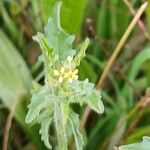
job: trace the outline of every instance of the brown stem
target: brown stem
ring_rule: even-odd
[[[9,115],[8,115],[5,127],[4,132],[3,139],[3,143],[2,150],[7,150],[8,149],[8,145],[9,133],[11,126],[13,117],[15,112],[16,104],[15,104],[12,109],[9,113]]]
[[[138,23],[138,25],[143,33],[144,33],[145,37],[149,40],[150,40],[150,36],[143,22],[141,22],[143,21],[139,19],[137,23]],[[134,17],[136,13],[136,12],[129,1],[127,0],[123,0],[126,5],[129,9],[129,10]]]
[[[100,88],[102,87],[105,80],[109,72],[109,71],[118,55],[126,41],[127,41],[127,39],[131,33],[137,22],[143,13],[146,8],[148,4],[146,1],[140,8],[130,24],[124,34],[120,40],[118,44],[114,50],[114,51],[108,62],[108,63],[105,68],[98,82],[98,83],[97,87]]]

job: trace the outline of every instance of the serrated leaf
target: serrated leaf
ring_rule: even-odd
[[[49,129],[52,122],[52,117],[51,119],[49,115],[48,117],[44,118],[41,122],[41,128],[39,132],[41,134],[41,138],[44,142],[47,147],[47,148],[52,149],[52,146],[50,145],[49,138]]]
[[[133,144],[125,145],[119,147],[119,150],[149,150],[150,148],[150,137],[145,136],[144,138],[143,136],[143,141],[141,143],[137,143]]]
[[[44,34],[38,33],[37,36],[34,36],[33,39],[40,44],[40,46],[46,58],[49,54],[49,57],[48,57],[51,62],[52,62],[54,58],[54,54],[53,50],[49,48],[48,42],[44,36],[42,35]]]
[[[43,47],[44,44],[44,51],[50,52],[48,51],[51,50],[52,50],[56,56],[57,54],[61,60],[63,60],[67,58],[67,56],[73,56],[75,53],[75,49],[72,48],[72,44],[74,40],[74,35],[70,35],[64,31],[61,27],[60,22],[60,16],[61,2],[57,2],[53,10],[53,12],[52,17],[49,18],[48,23],[44,30],[45,32],[42,36],[42,33],[38,34],[35,39],[39,42],[39,44]],[[38,40],[42,38],[42,40]],[[43,40],[44,38],[44,42]],[[52,53],[51,51],[50,53]]]
[[[29,104],[29,109],[28,113],[26,117],[26,122],[29,123],[31,122],[36,123],[36,122],[41,124],[41,128],[39,132],[41,135],[41,140],[44,141],[45,145],[48,147],[46,148],[52,149],[52,148],[49,141],[49,129],[52,122],[53,116],[52,118],[53,112],[53,105],[51,104],[51,100],[48,94],[49,92],[46,87],[41,88],[41,86],[35,82],[34,83],[34,90],[32,92],[32,101],[30,105]]]
[[[76,145],[77,150],[83,150],[83,143],[84,145],[82,135],[79,131],[79,118],[78,114],[74,113],[76,112],[71,111],[69,114],[69,122],[71,126],[73,134],[74,134]]]
[[[33,121],[39,116],[40,112],[51,104],[53,98],[52,98],[50,94],[52,94],[49,92],[51,92],[48,88],[47,86],[43,86],[42,88],[37,91],[38,90],[32,90],[31,94],[32,92],[31,104],[29,105],[29,109],[28,113],[26,117],[26,123],[31,123]]]
[[[94,110],[98,113],[100,114],[104,112],[104,106],[101,100],[101,96],[100,92],[95,90],[96,91],[93,91],[91,95],[88,97],[86,97],[85,102],[86,103],[87,103],[90,108]]]
[[[81,59],[84,57],[85,57],[86,53],[85,52],[88,46],[90,41],[88,40],[90,39],[86,38],[81,48],[77,54],[74,59],[74,64],[75,62],[76,66],[79,66],[80,64]]]
[[[89,105],[89,107],[98,113],[103,113],[104,109],[103,103],[102,103],[101,99],[101,95],[99,91],[95,90],[94,85],[95,84],[89,83],[88,79],[87,79],[83,81],[76,80],[78,81],[74,81],[70,87],[68,89],[72,90],[73,91],[74,91],[72,95],[70,95],[69,100],[72,103],[79,103],[81,105],[84,103]]]

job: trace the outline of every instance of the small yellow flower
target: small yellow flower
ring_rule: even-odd
[[[63,65],[60,69],[60,74],[62,74],[63,75],[65,71],[65,67]]]
[[[67,71],[64,75],[64,78],[68,78],[69,74]]]
[[[72,72],[71,69],[68,73],[68,77],[71,77],[72,76]]]
[[[71,63],[73,59],[73,57],[72,56],[68,56],[67,59],[68,63]]]
[[[63,82],[63,77],[61,75],[58,79],[58,82],[61,83]]]
[[[62,67],[58,70],[54,70],[54,76],[56,76],[58,80],[59,83],[62,83],[64,80],[65,78],[70,84],[73,80],[77,80],[78,78],[78,74],[77,76],[78,72],[78,69],[72,70],[71,68],[69,69],[70,68],[65,68],[65,66],[60,66]],[[72,56],[68,56],[67,59],[67,63],[70,63],[70,65],[73,59],[73,57]]]
[[[59,76],[59,71],[58,70],[54,70],[54,76]]]

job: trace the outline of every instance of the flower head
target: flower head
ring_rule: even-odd
[[[68,56],[65,62],[63,63],[66,65],[61,64],[63,65],[57,70],[54,70],[54,75],[58,80],[59,83],[61,83],[65,80],[66,80],[71,83],[73,80],[77,80],[78,78],[78,74],[77,76],[78,72],[78,69],[75,69],[69,66],[72,66],[73,57],[72,56]]]

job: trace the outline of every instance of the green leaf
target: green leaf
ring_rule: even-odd
[[[132,62],[132,64],[131,68],[129,72],[128,79],[129,77],[130,82],[134,83],[137,76],[140,70],[139,68],[143,68],[141,67],[145,62],[150,60],[150,47],[147,47],[145,48],[136,56]],[[123,94],[125,98],[126,96],[126,100],[127,99],[129,103],[129,107],[132,107],[133,103],[133,92],[132,88],[128,85],[126,84],[124,88],[123,89]]]
[[[69,114],[69,122],[71,126],[73,134],[74,134],[76,145],[77,150],[83,150],[83,143],[84,145],[82,135],[79,131],[79,118],[78,114],[74,113],[76,112],[71,111]]]
[[[74,81],[68,89],[70,89],[70,93],[72,91],[74,91],[72,95],[70,95],[69,100],[72,103],[80,103],[78,104],[83,105],[83,103],[87,104],[92,109],[98,113],[102,113],[104,112],[104,108],[103,104],[101,100],[101,95],[99,91],[95,90],[94,85],[94,84],[89,82],[87,78],[86,80],[82,81],[76,80],[78,81]]]
[[[87,4],[87,1],[85,0],[71,0],[73,1],[67,0],[63,0],[63,4],[62,8],[61,19],[62,25],[63,27],[67,32],[75,34],[75,33],[79,33],[80,31],[81,24],[84,16],[84,11]],[[47,22],[49,17],[52,13],[52,9],[57,0],[41,0],[41,6],[43,15],[45,22]]]
[[[46,58],[49,54],[49,57],[48,57],[50,60],[50,62],[53,61],[54,57],[54,53],[52,49],[49,48],[48,42],[44,36],[42,35],[44,34],[38,33],[37,36],[34,36],[33,39],[39,43],[42,50]]]
[[[140,139],[142,137],[146,135],[150,135],[150,125],[146,125],[139,127],[134,130],[131,135],[129,135],[126,141],[127,145],[129,143],[134,143]]]
[[[21,96],[25,95],[30,88],[32,79],[28,68],[23,59],[20,55],[17,50],[1,29],[0,32],[0,97],[3,101],[6,107],[7,106],[10,110],[11,108],[15,102],[19,100]]]
[[[90,40],[87,38],[86,38],[81,48],[77,54],[74,59],[74,61],[76,65],[77,66],[81,65],[80,64],[81,59],[84,57],[85,57],[86,53],[85,52],[89,44]]]
[[[119,150],[149,150],[150,148],[150,137],[145,137],[147,136],[143,137],[143,141],[141,143],[137,143],[133,144],[125,145],[119,147]]]
[[[98,36],[105,38],[109,37],[110,35],[110,15],[108,10],[107,7],[109,5],[110,1],[104,0],[103,0],[97,13],[97,19],[96,17],[97,21],[97,30],[96,28]]]
[[[60,22],[60,16],[61,2],[57,2],[53,10],[53,15],[49,19],[47,26],[46,26],[44,31],[45,31],[44,35],[43,35],[39,33],[38,34],[34,39],[39,42],[44,51],[48,51],[46,52],[51,55],[54,52],[55,55],[58,55],[61,60],[63,60],[67,58],[67,56],[73,56],[75,54],[75,50],[72,48],[72,44],[74,40],[75,37],[72,35],[70,35],[64,31],[61,27]]]
[[[41,134],[41,138],[44,142],[47,147],[47,148],[52,149],[52,147],[49,142],[49,129],[52,122],[52,117],[51,119],[49,115],[48,117],[44,118],[41,122],[41,128],[39,132]]]
[[[32,92],[31,104],[29,105],[29,109],[28,113],[26,117],[26,123],[30,123],[36,119],[38,117],[39,117],[41,111],[47,107],[49,107],[49,105],[51,105],[53,98],[51,95],[51,92],[47,86],[43,86],[41,89],[37,90],[32,90],[31,94]]]
[[[97,74],[96,74],[92,64],[87,60],[86,59],[82,59],[82,60],[79,67],[78,66],[79,71],[78,76],[79,74],[79,79],[81,80],[85,80],[83,79],[88,78],[90,82],[91,81],[95,83],[97,79]]]
[[[26,118],[26,123],[32,123],[30,122],[36,123],[36,122],[41,124],[41,128],[39,132],[41,135],[41,140],[43,140],[46,146],[50,149],[52,148],[49,142],[49,129],[52,122],[53,109],[51,93],[49,90],[50,89],[46,86],[41,87],[38,83],[34,82],[34,90],[33,88],[32,93],[31,104],[29,106],[29,110],[27,115]]]
[[[92,91],[94,92],[88,97],[86,97],[85,102],[86,103],[87,103],[90,108],[94,110],[98,113],[100,114],[104,112],[104,108],[103,104],[101,100],[101,96],[100,92],[95,90],[96,91]]]
[[[16,110],[14,115],[14,119],[18,122],[20,126],[35,145],[37,149],[38,150],[38,149],[43,150],[44,146],[40,139],[40,136],[38,135],[37,128],[32,128],[26,125],[24,119],[25,121],[26,111],[26,104],[28,101],[28,92],[31,87],[32,80],[31,75],[27,66],[24,60],[18,52],[16,48],[11,42],[4,32],[0,29],[0,100],[1,98],[3,104],[10,110],[11,110],[15,103],[17,103]]]

